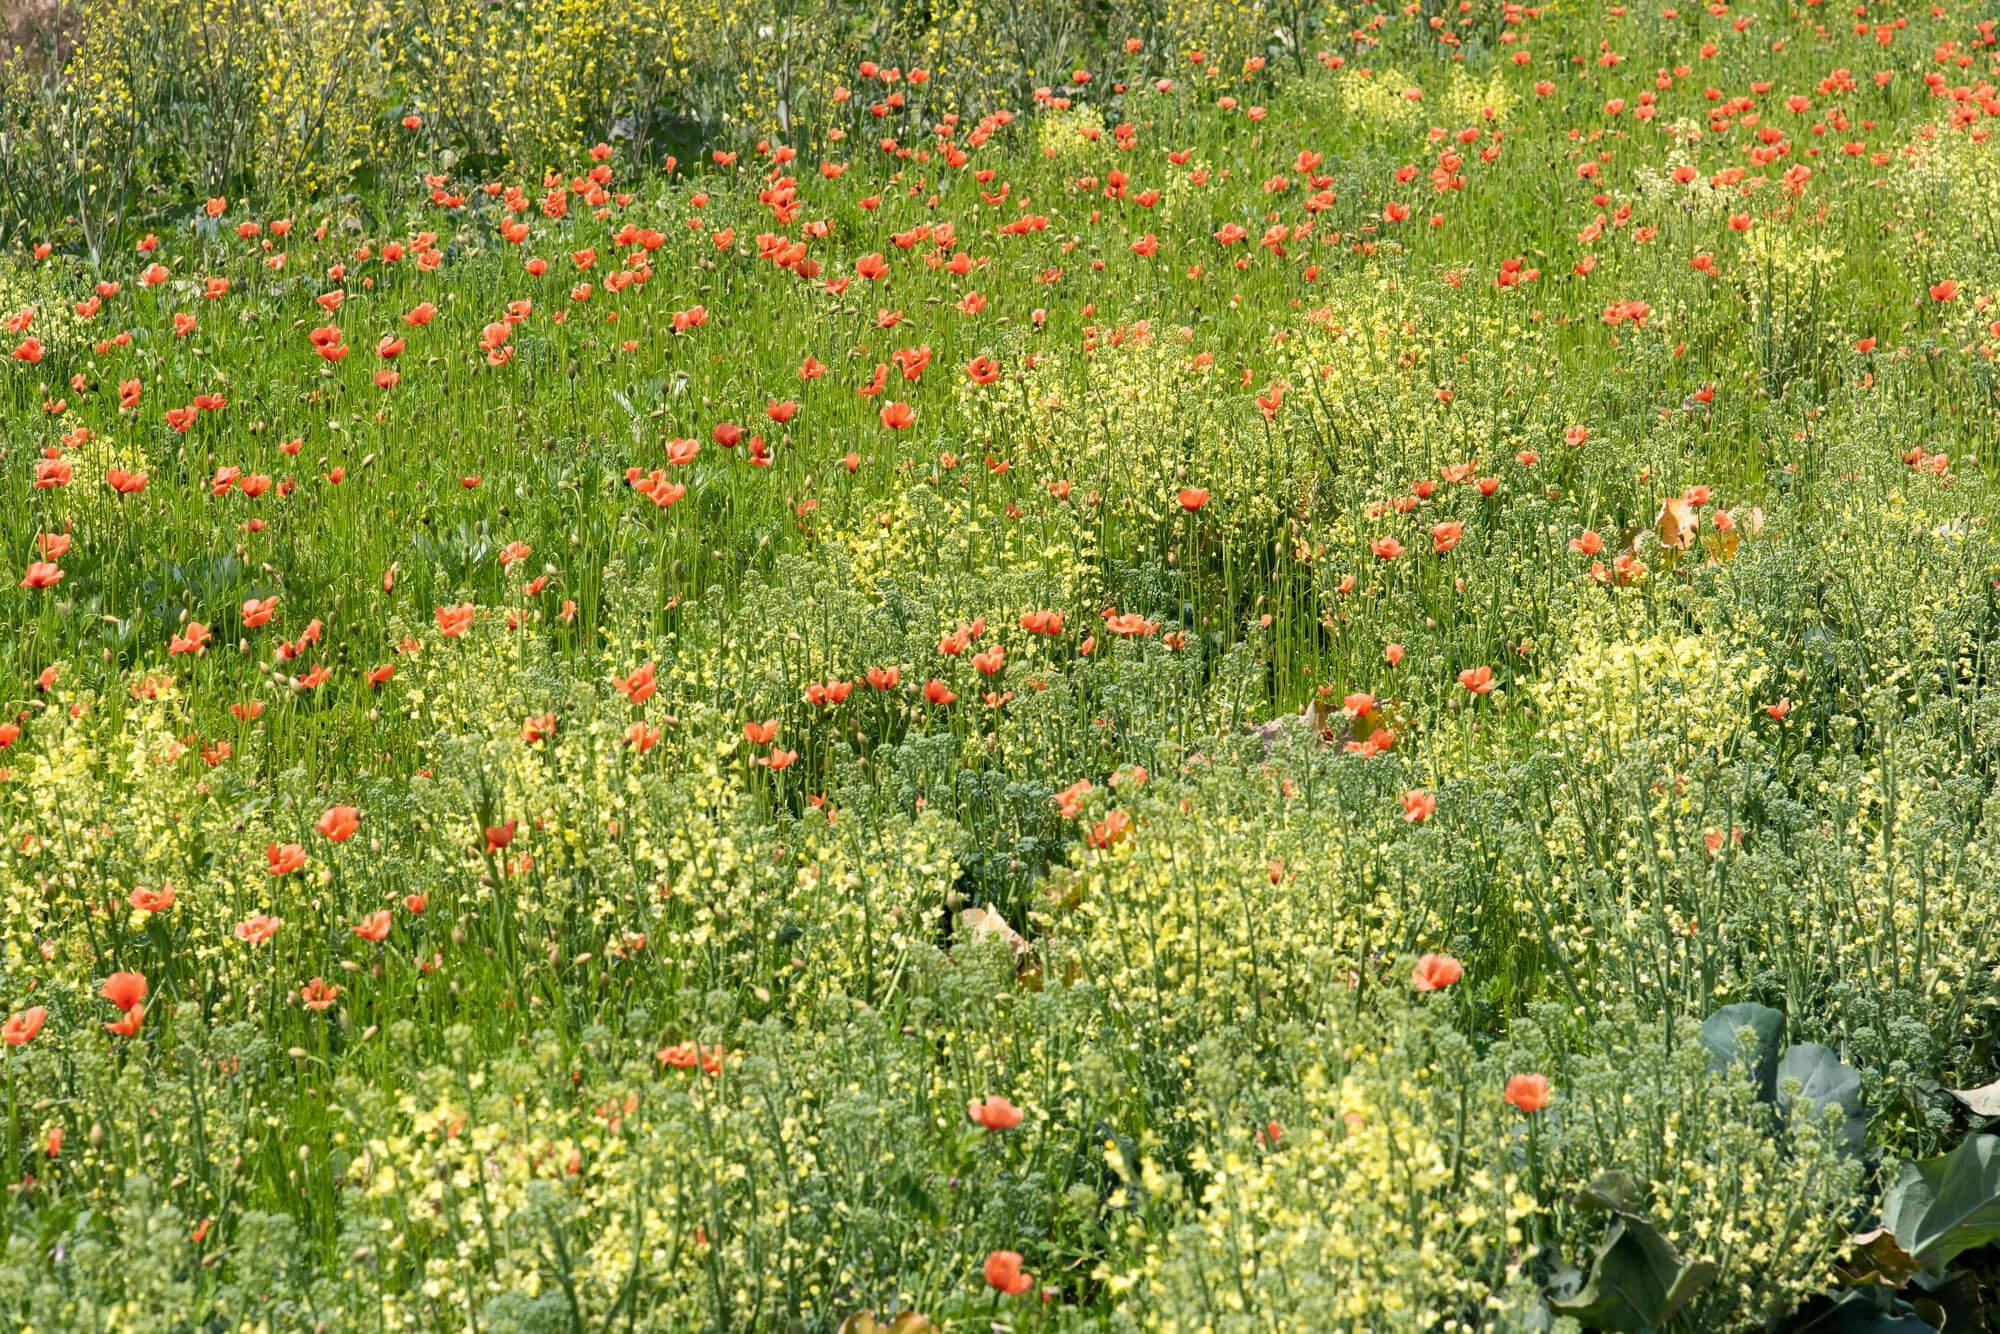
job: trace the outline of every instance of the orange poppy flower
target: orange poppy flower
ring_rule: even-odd
[[[1022,1271],[1023,1257],[1017,1252],[1001,1250],[990,1252],[983,1266],[984,1277],[992,1288],[1009,1295],[1019,1295],[1029,1290],[1033,1285],[1032,1276]]]
[[[359,828],[361,814],[356,807],[337,805],[328,808],[315,824],[314,828],[330,841],[338,843],[347,841]]]
[[[100,986],[99,995],[121,1010],[129,1011],[142,1004],[148,993],[148,982],[143,973],[132,971],[122,971],[111,974]]]
[[[1546,1107],[1552,1099],[1553,1090],[1548,1078],[1538,1073],[1522,1073],[1510,1076],[1506,1084],[1503,1095],[1505,1101],[1525,1113],[1534,1113]]]
[[[11,1015],[0,1026],[0,1040],[11,1046],[22,1046],[32,1041],[42,1029],[46,1021],[47,1011],[45,1007],[35,1006]]]
[[[1463,976],[1463,967],[1459,960],[1449,955],[1426,953],[1418,961],[1412,973],[1412,986],[1421,993],[1443,990],[1456,982]]]

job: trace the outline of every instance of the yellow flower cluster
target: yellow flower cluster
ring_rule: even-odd
[[[1729,752],[1748,722],[1764,676],[1743,654],[1727,654],[1710,635],[1668,633],[1647,627],[1643,608],[1631,600],[1587,601],[1572,628],[1573,640],[1558,672],[1534,690],[1539,736],[1548,753],[1562,762],[1595,767],[1644,754],[1669,772],[1683,771],[1695,757]]]
[[[1340,1075],[1316,1064],[1304,1072],[1296,1124],[1237,1129],[1215,1153],[1197,1151],[1192,1166],[1206,1178],[1199,1211],[1144,1253],[1137,1269],[1112,1276],[1112,1286],[1125,1294],[1121,1326],[1158,1331],[1246,1331],[1269,1328],[1276,1312],[1287,1327],[1353,1334],[1387,1330],[1467,1331],[1487,1325],[1529,1255],[1527,1222],[1538,1208],[1505,1148],[1503,1105],[1488,1087],[1459,1098],[1438,1099],[1435,1089],[1466,1078],[1463,1068],[1412,1068],[1408,1054],[1368,1043],[1351,1052]]]

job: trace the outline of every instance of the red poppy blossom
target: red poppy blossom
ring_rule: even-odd
[[[1015,1251],[997,1250],[988,1254],[983,1267],[984,1278],[992,1288],[1009,1295],[1019,1295],[1028,1291],[1033,1285],[1033,1278],[1022,1271],[1023,1257]]]
[[[358,830],[360,822],[360,812],[356,807],[336,805],[328,808],[314,825],[315,829],[330,841],[338,843],[347,841]]]
[[[148,982],[144,974],[136,971],[122,971],[111,974],[100,986],[99,995],[121,1010],[129,1011],[142,1004],[148,993]]]
[[[46,1021],[47,1011],[45,1007],[36,1006],[11,1014],[0,1027],[0,1040],[10,1046],[22,1046],[32,1041],[41,1031]]]
[[[1426,953],[1418,961],[1412,973],[1412,986],[1417,992],[1426,993],[1445,989],[1458,981],[1463,976],[1463,967],[1459,960],[1449,955]]]
[[[1552,1098],[1553,1090],[1549,1080],[1540,1073],[1520,1073],[1509,1076],[1503,1093],[1504,1101],[1525,1113],[1538,1112],[1547,1106]]]
[[[991,1132],[1010,1129],[1019,1124],[1023,1118],[1023,1113],[1007,1098],[1001,1095],[989,1095],[986,1099],[968,1102],[967,1113],[969,1118]]]

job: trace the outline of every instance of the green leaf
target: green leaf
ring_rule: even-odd
[[[2000,1080],[1974,1089],[1948,1089],[1948,1093],[1976,1116],[1986,1118],[2000,1116]]]
[[[1918,1317],[1909,1305],[1883,1289],[1849,1290],[1837,1299],[1819,1298],[1802,1310],[1794,1320],[1783,1327],[1783,1334],[1937,1334],[1936,1328]]]
[[[934,1197],[915,1174],[903,1170],[890,1177],[887,1184],[889,1192],[917,1216],[931,1223],[942,1223],[943,1213]]]
[[[1919,1272],[1920,1267],[1896,1241],[1892,1234],[1885,1229],[1877,1228],[1848,1238],[1855,1251],[1855,1259],[1845,1268],[1846,1282],[1854,1284],[1869,1283],[1892,1289],[1900,1288]]]
[[[1551,1297],[1550,1305],[1593,1329],[1624,1334],[1637,1334],[1656,1329],[1681,1309],[1717,1276],[1713,1263],[1686,1260],[1648,1221],[1623,1213],[1613,1220],[1592,1262],[1586,1283],[1573,1297]]]
[[[1635,1214],[1643,1208],[1645,1201],[1645,1189],[1629,1173],[1614,1170],[1598,1174],[1579,1192],[1576,1201],[1579,1207],[1587,1209],[1594,1208],[1616,1213]]]
[[[1908,1300],[1918,1317],[1939,1330],[1954,1331],[1991,1330],[1980,1282],[1973,1274],[1955,1268],[1942,1275],[1918,1274],[1907,1292]]]
[[[1756,1003],[1740,1003],[1723,1007],[1710,1016],[1701,1027],[1701,1040],[1709,1052],[1711,1069],[1721,1072],[1733,1068],[1739,1057],[1738,1037],[1740,1030],[1749,1029],[1755,1037],[1749,1042],[1748,1057],[1752,1076],[1764,1101],[1774,1101],[1776,1096],[1776,1072],[1785,1032],[1785,1015],[1780,1011]]]
[[[1801,1043],[1786,1049],[1776,1071],[1780,1107],[1789,1107],[1790,1098],[1785,1091],[1789,1081],[1798,1081],[1797,1095],[1823,1116],[1827,1107],[1839,1107],[1844,1115],[1835,1137],[1843,1149],[1859,1153],[1865,1141],[1869,1114],[1861,1096],[1860,1072],[1842,1062],[1833,1050],[1818,1043]]]
[[[1883,1198],[1882,1223],[1900,1245],[1926,1269],[1935,1272],[1962,1252],[2000,1239],[2000,1137],[1982,1134],[1970,1136],[1946,1155],[1904,1164]]]

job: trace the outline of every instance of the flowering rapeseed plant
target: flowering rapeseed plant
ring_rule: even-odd
[[[86,0],[0,60],[0,1072],[5,1099],[0,1311],[19,1329],[886,1329],[1765,1330],[1969,1310],[1992,1253],[1936,1199],[1989,1212],[1997,978],[1995,403],[1995,25],[1960,5],[1877,10],[1163,3],[1120,16],[1051,1],[950,11],[672,3],[135,5]]]

